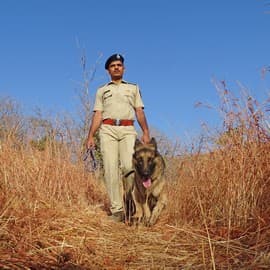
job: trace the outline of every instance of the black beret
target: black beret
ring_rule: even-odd
[[[122,55],[118,54],[114,54],[110,56],[107,60],[105,64],[105,69],[109,69],[108,68],[111,62],[120,60],[123,64],[124,63],[124,59]]]

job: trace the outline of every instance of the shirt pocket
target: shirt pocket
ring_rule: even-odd
[[[133,107],[134,107],[134,103],[135,99],[133,93],[130,91],[126,91],[124,94],[125,101]]]

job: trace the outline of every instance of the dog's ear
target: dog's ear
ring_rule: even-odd
[[[150,144],[154,146],[155,150],[157,150],[157,145],[156,141],[154,137],[152,137],[150,141]]]
[[[142,143],[138,138],[137,138],[135,142],[135,148],[143,144]]]

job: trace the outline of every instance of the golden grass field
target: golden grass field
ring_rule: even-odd
[[[12,136],[3,136],[1,140],[0,153],[0,269],[158,269],[243,269],[247,270],[270,269],[270,145],[268,137],[258,126],[251,116],[248,128],[229,133],[220,138],[220,146],[208,152],[197,150],[184,153],[179,157],[165,157],[167,167],[166,174],[169,203],[154,227],[136,226],[129,226],[123,223],[116,223],[108,219],[106,212],[108,201],[101,179],[85,171],[82,159],[71,162],[71,152],[65,143],[47,143],[42,151],[30,143],[22,143]]]

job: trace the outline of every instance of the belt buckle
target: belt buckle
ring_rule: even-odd
[[[121,122],[121,120],[119,119],[115,119],[115,124],[116,126],[120,126]]]

